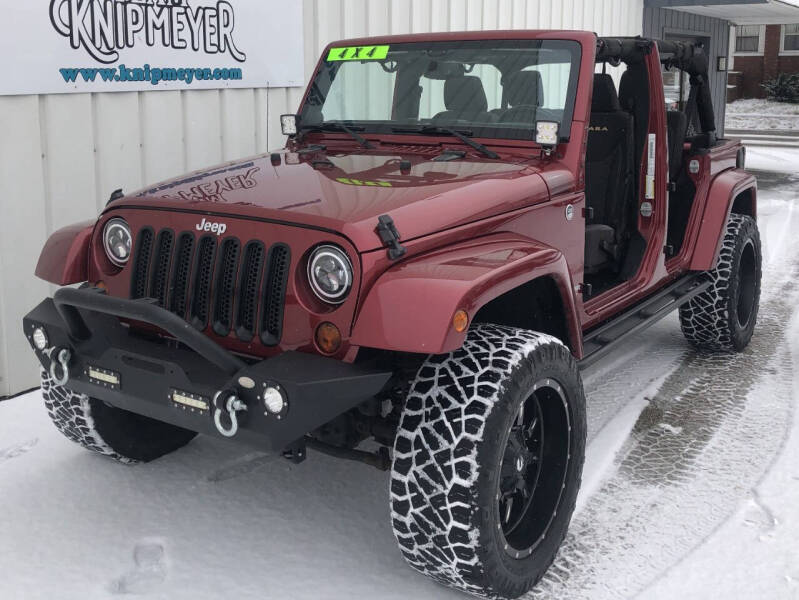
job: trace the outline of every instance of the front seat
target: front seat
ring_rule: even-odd
[[[621,268],[625,245],[628,238],[628,218],[631,199],[632,179],[633,125],[632,115],[621,109],[615,85],[610,75],[599,73],[594,75],[594,84],[586,156],[586,204],[589,208],[589,221],[586,227],[585,273],[595,273],[609,267],[617,271]]]
[[[534,123],[536,116],[537,108],[543,105],[543,89],[541,73],[532,69],[531,71],[519,71],[506,76],[503,80],[503,99],[509,108],[503,109],[498,109],[501,114],[498,119],[502,123]]]
[[[487,111],[488,106],[487,99],[481,80],[475,76],[459,76],[444,80],[444,103],[447,110],[437,113],[432,119],[433,123],[439,125],[454,124],[458,121],[481,122],[490,122],[494,120]]]

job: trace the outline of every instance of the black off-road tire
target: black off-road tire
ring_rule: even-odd
[[[709,288],[682,306],[679,311],[682,331],[687,340],[699,349],[717,351],[741,351],[750,343],[756,323],[760,299],[762,261],[761,244],[756,221],[747,215],[730,214],[716,267],[706,275],[712,283]]]
[[[565,536],[575,505],[584,459],[586,428],[585,401],[581,378],[573,355],[560,341],[551,336],[504,326],[479,324],[472,327],[462,348],[448,355],[430,356],[419,370],[408,397],[395,439],[390,491],[392,525],[401,552],[413,568],[443,584],[480,596],[515,598],[531,589],[550,566]],[[542,442],[543,466],[551,456],[550,470],[560,476],[546,478],[542,469],[536,479],[549,497],[530,495],[550,509],[521,511],[530,518],[514,537],[505,535],[499,497],[500,486],[505,480],[507,458],[522,404],[529,408],[531,401],[542,407],[541,415],[553,414],[551,434],[547,439],[552,451]],[[560,421],[563,435],[553,435]],[[536,530],[536,518],[544,524]]]
[[[54,383],[46,371],[41,372],[41,390],[48,413],[55,426],[65,437],[87,449],[122,463],[149,462],[184,446],[196,436],[194,432],[113,407],[100,400],[78,393]]]

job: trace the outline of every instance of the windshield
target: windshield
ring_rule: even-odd
[[[449,128],[474,137],[535,140],[535,121],[558,121],[560,138],[567,139],[570,129],[580,56],[580,46],[576,41],[554,40],[481,40],[477,41],[432,42],[332,48],[322,62],[300,116],[300,127],[304,129],[346,127],[353,131],[381,133],[436,133]]]

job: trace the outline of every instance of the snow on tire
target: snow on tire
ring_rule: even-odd
[[[745,215],[730,214],[716,267],[706,274],[712,285],[680,308],[680,321],[683,334],[689,342],[701,349],[725,351],[739,351],[744,349],[751,340],[756,322],[759,304],[761,277],[761,245],[757,225],[753,218]]]
[[[91,451],[108,457],[122,463],[148,462],[183,446],[193,439],[195,433],[110,406],[99,400],[73,391],[66,387],[55,384],[47,371],[41,370],[41,391],[48,414],[58,430],[68,439]]]
[[[566,533],[579,487],[585,448],[585,400],[577,364],[569,350],[555,337],[509,327],[481,324],[472,327],[462,348],[450,354],[430,356],[419,370],[408,397],[395,439],[390,492],[392,526],[402,554],[413,568],[443,584],[484,597],[517,597],[532,588],[551,564]]]

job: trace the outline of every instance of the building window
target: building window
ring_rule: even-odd
[[[790,54],[799,54],[799,24],[788,24],[782,26],[781,34],[781,45],[780,49],[781,53]]]
[[[742,25],[736,26],[735,37],[735,52],[739,54],[756,54],[762,52],[762,29],[760,25]]]

